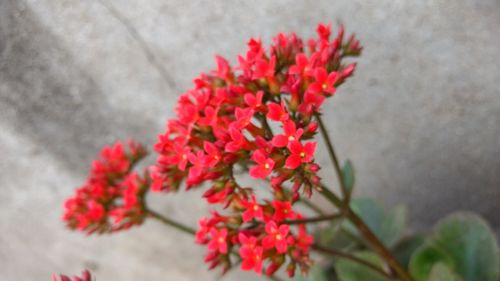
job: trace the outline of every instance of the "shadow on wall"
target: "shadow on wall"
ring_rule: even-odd
[[[15,0],[8,0],[0,2],[0,117],[17,131],[35,142],[55,156],[68,168],[80,173],[86,171],[89,163],[101,146],[120,138],[135,136],[142,142],[141,136],[155,136],[155,132],[148,131],[146,126],[140,126],[148,122],[139,116],[127,117],[126,112],[121,112],[108,104],[106,95],[94,81],[92,75],[79,67],[53,34],[44,28],[27,6]]]

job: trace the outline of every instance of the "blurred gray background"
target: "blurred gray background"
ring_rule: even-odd
[[[412,229],[417,230],[433,224],[438,218],[458,209],[473,210],[483,215],[500,233],[500,48],[500,2],[496,0],[418,1],[192,1],[170,0],[139,1],[119,0],[0,0],[0,280],[49,280],[53,272],[78,272],[85,267],[93,269],[99,280],[214,280],[216,272],[207,272],[202,260],[204,248],[194,244],[191,238],[152,221],[139,228],[113,236],[89,237],[66,230],[60,220],[63,200],[85,179],[89,162],[103,145],[118,139],[132,137],[152,145],[172,111],[177,96],[190,87],[192,78],[215,66],[213,54],[222,54],[234,62],[235,55],[244,51],[248,38],[259,36],[266,42],[278,31],[295,31],[302,36],[312,36],[317,22],[345,22],[348,31],[356,31],[365,49],[357,73],[325,107],[326,119],[340,157],[353,159],[357,174],[357,196],[376,196],[389,207],[401,201],[409,206]],[[194,225],[207,208],[197,192],[154,197],[158,210]],[[333,183],[326,153],[320,153],[317,160],[324,165],[323,176]],[[231,273],[225,280],[254,280],[254,274]]]

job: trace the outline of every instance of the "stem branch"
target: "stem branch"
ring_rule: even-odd
[[[388,264],[398,275],[402,281],[413,281],[412,277],[409,274],[399,262],[378,238],[369,228],[360,217],[356,214],[355,214],[350,208],[346,210],[346,215],[350,222],[354,224],[356,227],[369,243],[372,247]]]
[[[158,220],[165,224],[175,228],[183,232],[193,235],[195,234],[195,230],[178,222],[172,220],[160,214],[155,211],[150,210],[146,210],[149,215],[149,216]]]
[[[342,214],[338,213],[334,214],[327,215],[303,219],[291,220],[286,220],[282,222],[285,224],[291,225],[298,224],[302,224],[320,222],[325,221],[338,219],[338,218],[342,217]]]
[[[372,263],[357,257],[341,251],[324,247],[316,244],[312,244],[312,249],[322,253],[331,255],[350,260],[357,263],[367,267],[383,276],[387,279],[390,280],[394,280],[394,278],[386,272],[376,265]]]

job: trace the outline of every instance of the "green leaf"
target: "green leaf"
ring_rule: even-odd
[[[436,243],[442,248],[446,250],[453,260],[457,272],[462,276],[465,281],[498,281],[500,275],[498,247],[494,233],[483,219],[472,213],[461,212],[450,215],[437,224],[436,229]]]
[[[363,265],[347,259],[339,259],[335,262],[334,266],[340,281],[386,281],[385,277],[379,273]],[[379,257],[375,253],[371,252],[359,252],[353,254],[357,257],[372,263],[382,268],[382,263]]]
[[[318,266],[312,266],[309,271],[308,275],[304,277],[300,274],[296,274],[296,276],[291,280],[294,281],[328,281],[325,271],[320,267]]]
[[[356,241],[352,237],[352,236],[347,234],[346,232],[341,229],[336,225],[330,226],[319,230],[316,234],[316,240],[314,241],[319,241],[319,244],[328,246],[332,248],[339,249],[344,249],[352,247],[356,245]]]
[[[355,180],[354,169],[351,161],[349,160],[347,160],[344,165],[342,169],[342,176],[344,181],[344,185],[346,188],[349,194],[351,194],[352,193],[355,182]]]
[[[407,210],[404,206],[400,205],[396,207],[387,215],[382,223],[381,238],[386,246],[391,247],[397,243],[400,239],[404,231],[406,226]]]
[[[399,206],[387,214],[385,212],[373,199],[354,199],[351,204],[352,208],[363,220],[368,226],[387,247],[392,247],[401,237],[406,225],[406,208]],[[355,228],[351,225],[349,228],[352,232],[356,233]]]
[[[416,250],[423,245],[426,239],[424,235],[415,235],[410,237],[409,237],[399,241],[393,248],[392,252],[396,258],[403,266],[408,267],[411,257]]]
[[[410,273],[416,281],[427,281],[434,265],[438,263],[441,263],[453,268],[453,261],[451,257],[442,249],[438,246],[431,243],[429,243],[422,246],[415,252],[410,261],[409,268]]]
[[[439,262],[433,266],[429,277],[427,281],[462,281],[462,279],[459,275],[452,271],[449,267],[442,263]]]

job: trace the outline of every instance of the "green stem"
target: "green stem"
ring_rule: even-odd
[[[343,204],[341,199],[326,187],[324,186],[323,185],[320,189],[320,193],[335,206],[340,210],[344,209],[343,208]]]
[[[341,251],[324,247],[316,244],[312,244],[312,249],[322,253],[327,254],[352,261],[364,266],[378,273],[384,277],[388,280],[394,280],[394,278],[386,272],[376,265],[365,260],[361,259],[357,257]]]
[[[408,273],[387,248],[383,244],[364,222],[360,217],[355,214],[349,206],[345,206],[341,200],[333,193],[327,188],[323,186],[321,192],[327,199],[344,212],[347,219],[356,227],[371,246],[388,264],[398,275],[402,281],[413,281],[412,277]]]
[[[342,217],[342,214],[337,213],[335,214],[327,215],[323,216],[308,218],[304,219],[290,220],[286,220],[282,222],[285,224],[291,225],[298,224],[302,224],[319,222],[331,220],[334,220]]]
[[[319,215],[325,215],[326,213],[321,209],[317,206],[311,202],[311,201],[304,198],[302,198],[298,201],[309,208],[315,212]]]
[[[193,235],[195,234],[195,230],[189,227],[177,222],[170,219],[156,212],[151,210],[147,210],[147,214],[148,213],[150,217],[154,218],[162,222],[163,223],[175,228],[183,232]]]
[[[328,153],[332,161],[335,172],[337,174],[340,184],[343,197],[345,202],[349,202],[350,196],[346,186],[345,185],[345,181],[343,177],[342,171],[334,149],[333,145],[326,128],[319,113],[315,113],[315,116],[318,122],[319,127],[323,138],[327,148]]]
[[[356,214],[350,208],[346,210],[346,215],[350,222],[353,223],[363,236],[369,242],[372,247],[388,264],[398,275],[402,281],[413,281],[413,279],[406,270],[392,254],[378,238],[370,229],[360,217]]]

